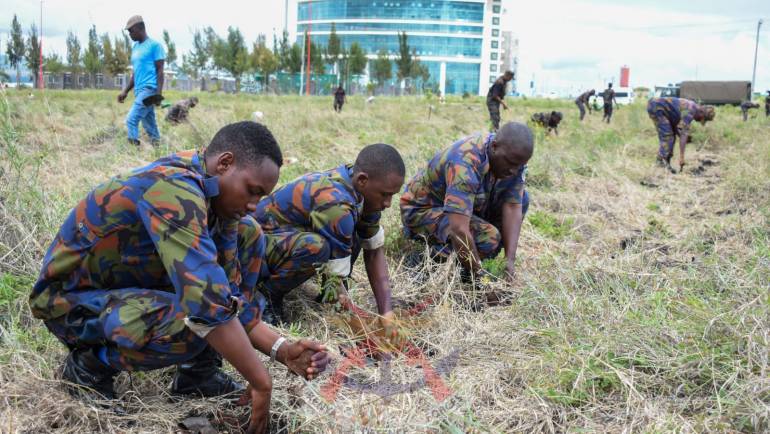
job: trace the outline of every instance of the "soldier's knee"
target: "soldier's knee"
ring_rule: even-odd
[[[304,257],[314,263],[320,263],[328,261],[331,255],[331,248],[327,240],[319,234],[315,233],[305,233],[295,245],[300,256]]]
[[[491,224],[486,224],[479,228],[479,232],[475,234],[477,249],[482,259],[494,257],[499,253],[502,243],[502,237],[500,232],[496,227]]]

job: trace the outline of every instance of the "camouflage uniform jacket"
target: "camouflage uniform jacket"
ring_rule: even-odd
[[[306,174],[283,186],[261,200],[254,215],[266,234],[289,231],[315,232],[324,237],[329,244],[330,250],[330,258],[327,269],[330,274],[338,276],[348,276],[351,268],[351,256],[354,243],[358,241],[363,249],[372,250],[381,247],[384,243],[384,232],[380,224],[380,212],[365,214],[363,210],[363,198],[354,188],[352,183],[353,165],[343,165],[329,171]]]
[[[215,218],[210,207],[210,199],[219,194],[218,178],[206,175],[205,162],[198,151],[184,151],[158,160],[98,186],[76,205],[61,227],[44,258],[42,270],[30,297],[31,310],[35,317],[48,320],[71,314],[70,293],[86,296],[88,290],[107,290],[129,288],[148,288],[176,293],[187,324],[197,335],[203,336],[214,327],[238,315],[241,322],[252,326],[258,321],[261,300],[253,291],[260,273],[261,261],[254,261],[248,270],[242,270],[237,259],[238,220],[224,222]],[[264,237],[259,237],[262,247],[259,251],[264,252]]]
[[[468,216],[475,215],[489,221],[497,214],[505,203],[521,204],[526,170],[526,165],[514,176],[499,180],[491,174],[488,154],[490,145],[495,136],[494,134],[479,133],[457,141],[449,147],[437,153],[429,162],[427,167],[416,174],[406,185],[400,200],[401,204],[402,218],[405,222],[410,221],[409,214],[430,208],[443,208],[443,212],[460,214]],[[413,236],[407,228],[407,235]]]
[[[695,113],[699,107],[697,103],[688,99],[671,97],[652,98],[648,104],[648,113],[652,116],[665,117],[678,134],[685,132],[689,132],[689,128],[694,118]]]

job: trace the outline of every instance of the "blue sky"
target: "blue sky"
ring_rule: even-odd
[[[697,1],[633,0],[575,0],[552,2],[505,0],[507,13],[502,24],[515,32],[520,41],[520,86],[527,86],[533,78],[538,92],[572,93],[583,88],[602,86],[606,80],[616,80],[621,66],[627,64],[631,69],[631,84],[649,86],[692,79],[751,79],[757,19],[764,18],[757,72],[757,89],[770,89],[770,0],[701,0]],[[144,16],[151,34],[159,38],[163,29],[169,29],[181,52],[191,48],[191,29],[211,25],[222,34],[229,25],[239,26],[248,40],[254,40],[260,32],[269,35],[282,31],[284,2],[280,0],[261,0],[248,2],[229,0],[206,3],[204,7],[192,6],[190,1],[168,0],[164,1],[136,0],[129,3],[106,2],[99,0],[45,0],[44,5],[45,51],[65,52],[64,40],[68,29],[76,31],[82,42],[87,38],[88,27],[93,23],[99,32],[119,33],[129,15],[138,13]],[[4,0],[0,20],[0,47],[4,52],[8,29],[14,12],[18,13],[26,32],[31,23],[39,21],[39,0]]]

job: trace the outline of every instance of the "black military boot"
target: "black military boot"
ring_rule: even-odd
[[[266,296],[266,303],[264,311],[262,313],[262,321],[273,326],[280,326],[284,321],[283,296]]]
[[[103,363],[96,355],[92,349],[84,348],[71,350],[63,365],[62,374],[62,379],[70,384],[64,384],[67,391],[74,396],[94,400],[115,399],[113,380],[119,371]]]
[[[222,364],[221,355],[208,345],[205,350],[193,359],[185,363],[179,364],[171,386],[171,393],[175,395],[186,395],[208,397],[220,396],[243,391],[245,388],[221,370]]]

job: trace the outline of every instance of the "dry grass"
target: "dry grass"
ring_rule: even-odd
[[[697,128],[684,174],[670,175],[652,165],[656,146],[654,131],[642,105],[621,108],[612,126],[604,126],[595,114],[579,125],[573,104],[559,101],[515,101],[503,119],[526,120],[532,112],[558,108],[568,114],[559,137],[544,137],[540,130],[528,180],[533,202],[521,238],[517,282],[512,287],[491,283],[507,295],[509,304],[472,312],[453,266],[432,267],[424,280],[417,280],[399,264],[407,244],[398,238],[399,217],[395,207],[385,214],[395,298],[408,301],[433,300],[424,314],[406,320],[411,339],[435,363],[457,364],[443,380],[451,395],[438,401],[427,387],[386,397],[344,386],[331,402],[323,394],[333,372],[309,384],[274,367],[273,430],[313,432],[766,432],[770,430],[770,157],[766,118],[743,124],[735,108],[720,108],[715,124]],[[339,117],[331,111],[331,100],[240,96],[201,95],[201,105],[192,112],[193,126],[164,127],[164,149],[135,151],[124,144],[123,107],[114,102],[115,95],[101,92],[51,92],[31,98],[14,91],[0,94],[0,319],[0,432],[173,432],[185,416],[204,415],[219,429],[233,432],[246,411],[218,400],[169,401],[170,370],[119,376],[124,415],[72,400],[54,377],[65,349],[30,314],[25,301],[44,251],[69,208],[96,183],[167,152],[204,145],[219,127],[261,109],[286,154],[300,160],[282,170],[283,181],[309,170],[326,169],[353,158],[361,144],[391,142],[404,153],[410,175],[435,151],[465,134],[485,127],[486,114],[481,101],[456,99],[443,106],[420,98],[378,99],[372,107],[354,97]],[[330,308],[310,302],[311,284],[288,304],[294,322],[284,333],[327,341],[340,367],[340,347],[349,347],[356,337]],[[393,383],[419,382],[423,371],[397,356],[387,370]],[[376,365],[350,369],[350,380],[365,385],[380,381],[384,371]],[[356,298],[362,305],[373,306],[363,270],[358,269]],[[439,107],[428,122],[428,104]]]

